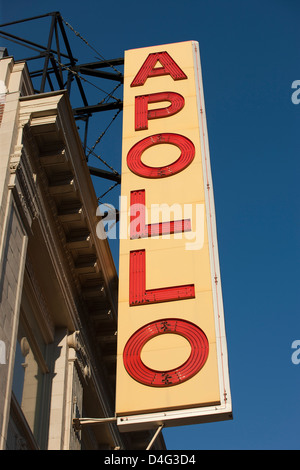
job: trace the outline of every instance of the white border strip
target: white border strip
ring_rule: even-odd
[[[211,169],[206,116],[200,56],[199,43],[195,41],[192,41],[194,60],[196,88],[198,104],[200,141],[204,182],[206,212],[207,216],[207,226],[209,242],[209,247],[211,271],[211,278],[213,294],[214,310],[217,345],[220,392],[221,402],[222,405],[231,404],[231,399],[229,379],[228,360],[225,327],[223,302],[217,238],[216,220]]]

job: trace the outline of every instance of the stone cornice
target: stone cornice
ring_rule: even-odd
[[[67,94],[62,91],[39,95],[20,97],[20,110],[19,129],[23,133],[18,142],[19,146],[14,157],[20,152],[28,161],[33,175],[30,188],[37,207],[35,216],[39,225],[53,264],[63,297],[66,303],[69,317],[68,327],[70,332],[80,330],[84,353],[78,352],[78,363],[86,377],[90,376],[103,408],[110,416],[113,408],[113,393],[108,392],[110,382],[113,390],[115,379],[115,362],[111,358],[116,356],[117,282],[117,276],[107,240],[97,239],[96,226],[99,221],[96,215],[97,200]],[[18,165],[10,171],[18,171]],[[18,162],[16,157],[11,163]]]

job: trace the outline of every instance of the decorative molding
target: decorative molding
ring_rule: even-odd
[[[69,335],[68,336],[67,341],[69,348],[75,349],[76,353],[76,357],[77,363],[80,369],[81,373],[85,380],[90,379],[91,377],[91,368],[90,363],[88,359],[86,351],[81,341],[80,332],[76,331]]]
[[[16,146],[14,154],[10,158],[9,168],[11,176],[9,188],[14,191],[14,194],[17,199],[29,226],[31,228],[32,221],[38,217],[40,212],[37,201],[36,190],[36,184],[33,177],[34,174],[25,150],[23,146],[22,147]]]

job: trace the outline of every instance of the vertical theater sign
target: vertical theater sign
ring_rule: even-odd
[[[231,419],[231,404],[226,343],[211,173],[198,42],[186,42],[126,51],[125,55],[121,205],[121,221],[119,287],[116,413],[121,430],[140,429],[163,424],[167,426]]]

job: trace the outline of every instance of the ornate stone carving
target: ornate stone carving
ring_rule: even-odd
[[[90,379],[91,375],[91,367],[88,359],[87,354],[81,340],[80,333],[79,331],[76,331],[69,335],[68,336],[68,346],[76,351],[76,360],[82,374],[85,379]]]

